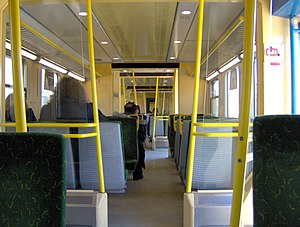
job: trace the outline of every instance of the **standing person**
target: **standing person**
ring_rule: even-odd
[[[146,121],[141,119],[139,119],[138,139],[138,150],[139,154],[138,163],[137,161],[136,167],[133,173],[133,180],[138,180],[143,179],[143,167],[144,169],[146,168],[145,163],[145,154],[144,143],[146,139]],[[139,110],[139,106],[136,105],[132,102],[128,102],[124,107],[124,113],[128,115],[129,114],[140,114]]]

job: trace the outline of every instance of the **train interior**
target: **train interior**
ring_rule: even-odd
[[[82,134],[87,136],[67,137],[66,149],[72,151],[66,154],[67,166],[67,207],[66,226],[229,226],[232,220],[231,211],[238,149],[245,149],[244,174],[242,178],[238,224],[242,226],[253,226],[253,122],[256,116],[268,114],[290,114],[292,108],[300,114],[300,106],[295,105],[300,89],[295,89],[294,101],[287,103],[292,89],[290,75],[291,56],[289,23],[292,21],[297,38],[295,49],[299,48],[300,5],[297,0],[289,1],[255,1],[255,23],[246,28],[246,5],[250,1],[236,0],[209,0],[204,2],[202,27],[198,23],[202,16],[199,6],[202,1],[157,1],[91,0],[91,16],[87,16],[89,0],[52,1],[48,0],[19,0],[20,23],[18,27],[12,12],[14,7],[12,1],[1,1],[1,55],[3,62],[0,95],[2,106],[1,132],[16,131],[18,126],[5,119],[7,109],[6,100],[12,93],[17,94],[15,86],[17,79],[13,66],[16,41],[13,37],[20,35],[21,72],[26,106],[33,111],[36,119],[25,126],[29,132],[49,132],[67,135]],[[58,101],[63,92],[60,88],[62,79],[71,77],[79,82],[85,91],[81,94],[71,87],[67,92],[88,103],[93,103],[92,107],[84,104],[85,114],[93,111],[94,104],[108,120],[100,123],[98,136],[94,137],[93,132],[89,127],[96,127],[89,117],[81,120],[78,108],[70,111],[79,114],[65,122],[67,114],[63,116],[63,100],[49,107],[55,97]],[[133,173],[139,157],[137,144],[140,119],[146,121],[145,164],[143,179],[133,181]],[[244,98],[245,77],[247,66],[244,62],[249,58],[251,63],[249,110],[247,129],[241,132]],[[99,198],[99,184],[98,149],[101,145],[97,141],[99,133],[101,138],[105,188],[106,195]],[[139,105],[140,114],[123,119],[124,107],[129,101]],[[247,144],[242,146],[238,140],[238,133],[245,133]],[[190,144],[194,144],[194,158],[189,157]],[[14,112],[10,121],[17,122],[19,118]],[[249,28],[253,32],[250,40],[246,36]],[[245,40],[249,40],[253,45],[247,49]],[[57,115],[54,122],[50,115],[51,111]],[[300,59],[300,53],[295,53],[296,61]],[[71,125],[64,126],[58,124],[66,122]],[[203,28],[200,37],[198,28]],[[264,81],[273,80],[272,85]],[[198,128],[192,131],[195,123]],[[192,193],[188,193],[190,186]]]

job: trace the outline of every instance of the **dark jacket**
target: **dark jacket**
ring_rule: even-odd
[[[27,108],[26,111],[26,121],[29,122],[36,122],[37,120],[37,119],[32,109],[31,108]],[[14,113],[8,110],[7,109],[5,113],[6,121],[7,122],[15,122],[15,117]]]

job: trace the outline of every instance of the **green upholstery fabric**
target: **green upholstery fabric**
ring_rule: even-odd
[[[66,206],[66,174],[65,151],[65,141],[64,137],[56,134],[36,133],[0,133],[0,205],[0,226],[20,227],[29,226],[49,226],[54,227],[61,226],[65,226]]]
[[[254,226],[300,226],[300,116],[284,115],[277,116],[264,116],[255,118],[253,129],[254,142],[253,140],[254,149],[253,178],[254,202]]]
[[[125,160],[125,168],[128,170],[134,170],[137,162],[138,160],[138,140],[137,125],[137,121],[135,118],[109,117],[108,120],[111,121],[116,121],[121,122],[122,126],[122,130],[124,146]]]

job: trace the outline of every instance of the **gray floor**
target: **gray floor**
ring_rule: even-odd
[[[184,188],[175,167],[175,163],[173,159],[169,158],[167,149],[162,149],[158,150],[146,150],[146,169],[144,172],[144,179],[137,181],[132,181],[132,176],[130,173],[128,178],[126,193],[124,194],[108,194],[108,205],[109,209],[108,213],[109,223],[109,227],[123,226],[138,227],[170,227],[183,226],[183,198]]]

